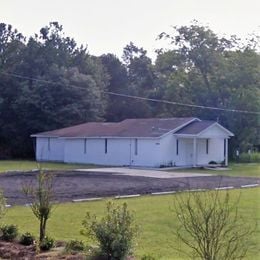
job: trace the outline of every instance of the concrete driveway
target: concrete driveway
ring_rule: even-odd
[[[78,169],[75,171],[86,172],[108,173],[112,174],[121,175],[133,176],[146,177],[163,179],[168,178],[176,178],[191,177],[212,176],[212,174],[204,174],[188,172],[170,172],[158,170],[151,169],[142,169],[130,168],[118,167],[114,167],[112,168],[106,168],[86,169]]]

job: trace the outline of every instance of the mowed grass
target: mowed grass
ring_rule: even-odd
[[[67,170],[79,168],[93,168],[97,167],[93,165],[81,164],[70,164],[51,162],[41,162],[39,163],[35,161],[27,160],[0,160],[0,174],[1,172],[14,171],[29,171],[35,169],[39,169],[39,168],[51,170]]]
[[[96,165],[80,164],[71,164],[51,162],[42,162],[38,163],[38,162],[31,160],[0,160],[0,173],[11,171],[27,171],[35,169],[39,169],[40,166],[42,169],[55,170],[67,170],[81,168],[94,168],[101,167]],[[254,177],[260,177],[260,163],[230,163],[228,169],[219,171],[214,170],[200,169],[196,169],[192,168],[188,169],[175,169],[171,171],[183,172],[206,173],[220,175],[231,176]]]
[[[228,169],[226,170],[218,170],[198,169],[193,168],[189,169],[175,169],[171,171],[175,172],[189,172],[211,174],[222,175],[227,176],[231,176],[250,177],[260,177],[260,163],[230,163]]]
[[[180,196],[175,194],[166,196],[147,196],[125,200],[118,200],[114,202],[118,204],[126,202],[131,210],[135,211],[135,216],[140,229],[136,247],[134,253],[138,260],[144,255],[151,255],[157,259],[187,259],[175,250],[175,248],[181,248],[186,251],[190,250],[181,245],[180,241],[176,240],[174,233],[178,225],[176,217],[173,211],[175,196]],[[62,240],[79,239],[86,241],[88,243],[93,243],[80,234],[82,220],[86,212],[88,211],[101,217],[105,209],[106,201],[97,201],[99,202],[73,203],[66,203],[57,205],[48,223],[48,234],[56,239]],[[259,188],[246,189],[229,191],[234,199],[241,195],[239,206],[239,212],[248,224],[254,225],[258,222],[257,230],[252,236],[251,247],[246,258],[252,260],[260,259],[260,208],[259,204],[260,192]],[[37,221],[31,212],[29,207],[18,206],[9,209],[4,219],[5,223],[18,225],[21,232],[31,232],[37,235]]]

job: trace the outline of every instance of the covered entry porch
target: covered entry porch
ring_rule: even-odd
[[[203,166],[207,165],[211,162],[215,162],[218,164],[224,164],[226,167],[228,164],[228,139],[234,134],[215,122],[209,121],[204,121],[202,122],[196,122],[174,133],[176,139],[177,157],[176,164],[180,165],[191,166],[195,167],[198,166]]]
[[[177,140],[179,147],[178,146],[179,152],[177,152],[181,155],[181,159],[179,160],[179,164],[182,165],[190,166],[194,167],[199,166],[203,166],[207,165],[211,162],[215,162],[219,164],[224,164],[226,167],[228,164],[228,138],[203,138],[195,137],[191,138],[183,137],[178,137]]]

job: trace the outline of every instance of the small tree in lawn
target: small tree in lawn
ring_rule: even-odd
[[[37,218],[39,221],[40,226],[39,227],[40,236],[39,237],[40,242],[42,242],[46,235],[46,228],[47,222],[50,217],[53,206],[53,175],[45,173],[41,170],[38,176],[37,177],[37,184],[35,185],[32,184],[26,185],[23,188],[24,193],[29,197],[32,198],[33,203],[32,201],[31,208],[33,213]]]
[[[200,192],[176,195],[175,210],[176,214],[179,221],[180,225],[176,233],[178,239],[191,249],[192,253],[190,254],[186,253],[193,259],[198,258],[208,260],[214,260],[223,259],[228,260],[243,259],[247,252],[250,244],[250,234],[254,231],[238,214],[239,198],[232,201],[228,192],[224,193],[219,191],[210,191],[208,192]]]

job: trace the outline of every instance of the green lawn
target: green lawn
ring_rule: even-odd
[[[66,170],[78,168],[92,168],[97,167],[93,165],[79,164],[75,164],[55,163],[45,162],[37,163],[36,161],[22,160],[0,160],[0,174],[1,172],[12,171],[26,171],[30,170],[37,169],[40,167],[44,169],[53,170]]]
[[[174,171],[188,172],[203,173],[208,174],[206,173],[213,174],[229,176],[234,176],[253,177],[260,177],[260,163],[230,163],[229,166],[230,167],[226,170],[222,170],[216,171],[218,170],[197,169],[175,169],[171,171],[175,172]]]
[[[173,202],[176,195],[170,195],[168,196],[147,196],[125,200],[128,204],[131,210],[134,210],[136,218],[141,230],[137,243],[135,254],[138,259],[145,254],[153,255],[157,259],[186,259],[173,249],[182,245],[176,239],[173,232],[176,228],[177,222],[176,217],[173,212]],[[80,235],[81,222],[87,210],[100,216],[104,210],[106,201],[98,201],[100,202],[72,203],[66,203],[57,205],[49,222],[48,233],[57,239],[66,240],[75,238],[85,240],[87,239]],[[252,224],[257,221],[260,225],[260,209],[259,205],[260,192],[259,188],[241,190],[240,212],[247,222]],[[9,209],[4,219],[5,223],[14,223],[18,225],[21,232],[29,231],[37,235],[37,222],[31,212],[30,208],[18,206]],[[260,228],[258,224],[257,230],[252,237],[251,248],[246,259],[255,260],[260,258]],[[239,190],[230,191],[236,198],[239,193]],[[122,203],[123,199],[115,202]]]
[[[18,170],[19,171],[25,171],[29,170],[36,169],[40,166],[45,169],[54,170],[66,170],[78,168],[92,168],[99,167],[94,165],[78,164],[53,163],[45,162],[38,163],[34,161],[24,160],[0,160],[0,173],[2,172]],[[260,163],[230,163],[228,170],[221,171],[217,171],[202,169],[177,169],[172,171],[190,172],[201,173],[207,173],[220,175],[235,176],[256,177],[260,177]]]

